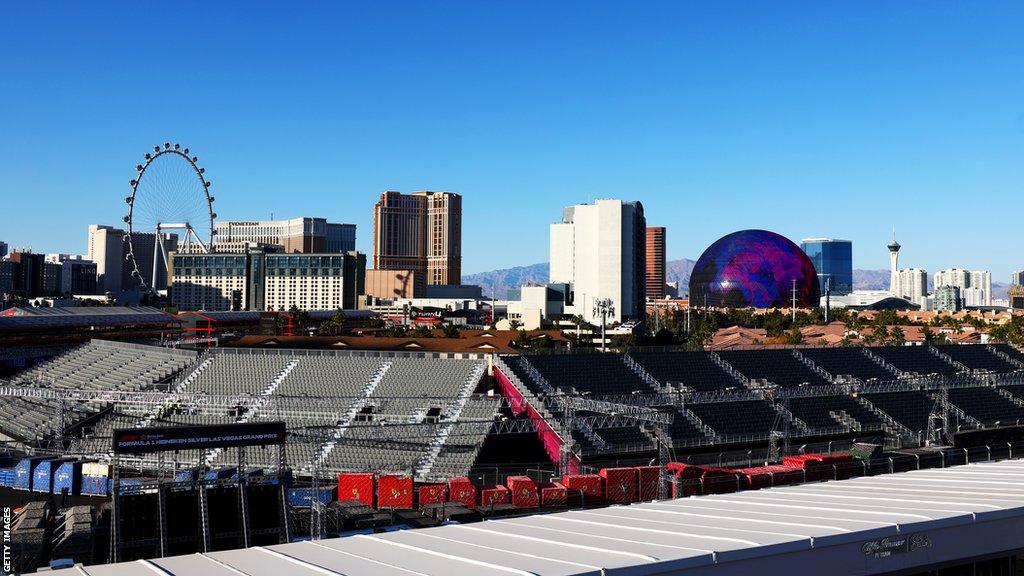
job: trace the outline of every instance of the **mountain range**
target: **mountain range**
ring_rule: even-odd
[[[534,264],[471,274],[462,276],[463,283],[483,286],[483,295],[489,297],[493,294],[495,298],[501,299],[516,298],[522,285],[543,284],[548,281],[549,264],[544,262]],[[854,269],[854,290],[884,290],[889,288],[890,274],[888,270]],[[685,258],[666,262],[666,278],[669,283],[678,282],[685,293],[695,261]],[[992,298],[1006,298],[1009,285],[994,281],[992,285]],[[932,279],[929,277],[929,290],[932,290]]]

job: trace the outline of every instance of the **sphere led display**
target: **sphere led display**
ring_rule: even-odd
[[[722,237],[705,250],[696,263],[690,277],[690,303],[695,306],[772,308],[791,306],[793,297],[793,281],[796,280],[796,302],[798,307],[818,307],[820,298],[819,283],[814,265],[800,247],[781,235],[765,230],[744,230]]]

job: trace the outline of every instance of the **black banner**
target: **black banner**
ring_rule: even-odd
[[[1024,440],[1024,426],[1005,426],[1001,427],[959,432],[954,434],[954,447],[958,449],[989,446],[994,447],[1005,447],[1007,443]]]
[[[113,453],[118,454],[132,453],[133,454],[180,450],[274,445],[285,444],[286,430],[285,423],[280,421],[270,422],[245,423],[205,426],[193,426],[117,429],[113,431]]]

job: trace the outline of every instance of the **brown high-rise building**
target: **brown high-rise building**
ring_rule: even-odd
[[[665,291],[666,281],[665,239],[666,231],[665,227],[647,227],[646,232],[646,295],[648,299],[663,299],[666,295]]]
[[[389,191],[382,194],[374,209],[374,239],[373,268],[380,270],[402,270],[413,271],[416,283],[421,286],[428,284],[461,284],[461,196],[453,193],[423,191],[406,195],[398,192]]]

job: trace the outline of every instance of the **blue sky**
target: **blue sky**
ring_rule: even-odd
[[[212,182],[221,219],[318,215],[359,225],[359,249],[371,251],[372,204],[381,190],[449,190],[464,194],[464,273],[547,260],[548,224],[559,218],[562,206],[599,197],[640,199],[651,224],[668,226],[668,257],[695,257],[721,234],[748,227],[770,228],[794,239],[823,235],[853,239],[855,267],[884,269],[889,232],[895,223],[904,264],[934,270],[952,266],[991,269],[1000,282],[1024,263],[1019,237],[1024,187],[1024,4],[947,2],[649,3],[456,2],[290,3],[28,3],[5,5],[0,37],[0,239],[41,251],[83,252],[87,223],[119,223],[134,166],[155,142],[180,142],[198,152]]]

